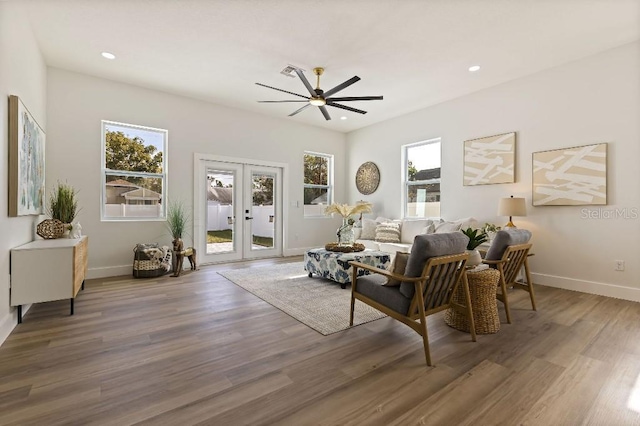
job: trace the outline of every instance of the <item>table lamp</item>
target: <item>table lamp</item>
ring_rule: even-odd
[[[525,198],[515,198],[512,196],[509,198],[502,198],[499,200],[498,215],[501,216],[509,216],[509,222],[504,226],[507,228],[511,227],[513,228],[517,227],[512,222],[512,216],[526,216],[526,211]]]

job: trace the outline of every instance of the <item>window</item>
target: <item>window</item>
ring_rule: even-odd
[[[305,152],[304,157],[304,216],[324,216],[324,210],[326,206],[332,203],[333,171],[333,155]]]
[[[441,142],[439,138],[403,146],[404,201],[404,217],[440,217],[441,153]]]
[[[166,184],[167,172],[166,162],[167,144],[167,130],[158,129],[106,121],[102,121],[102,150],[103,154],[102,169],[102,220],[143,220],[164,219],[165,215]]]

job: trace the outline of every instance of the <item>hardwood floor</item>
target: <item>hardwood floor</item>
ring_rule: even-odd
[[[515,290],[510,294],[513,324],[506,324],[501,304],[501,331],[493,335],[480,335],[474,344],[467,335],[445,325],[441,314],[428,318],[434,368],[425,366],[421,337],[399,322],[386,318],[325,337],[218,275],[216,271],[296,260],[289,258],[205,267],[177,278],[141,279],[117,278],[89,281],[76,300],[76,315],[68,317],[68,301],[35,304],[0,349],[0,425],[120,425],[137,424],[160,425],[347,425],[352,424],[417,425],[632,425],[640,423],[640,304],[541,286],[536,287],[539,311],[532,312],[527,292]]]

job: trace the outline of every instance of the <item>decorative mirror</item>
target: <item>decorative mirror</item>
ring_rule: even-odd
[[[356,175],[356,186],[358,190],[361,194],[367,195],[371,194],[376,191],[380,181],[380,173],[378,168],[375,163],[371,162],[364,162],[358,169]]]

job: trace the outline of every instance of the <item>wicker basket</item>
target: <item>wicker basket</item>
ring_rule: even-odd
[[[60,220],[56,219],[45,219],[37,225],[36,233],[41,237],[45,239],[53,239],[60,238],[64,234],[65,230],[64,224]]]
[[[500,276],[500,272],[495,269],[487,269],[477,272],[467,272],[475,330],[477,334],[490,334],[497,333],[500,328],[500,323],[497,306],[496,294]],[[462,331],[470,332],[470,326],[467,317],[463,314],[452,309],[448,309],[445,313],[445,324]],[[466,305],[463,286],[459,285],[451,301],[464,305]]]

